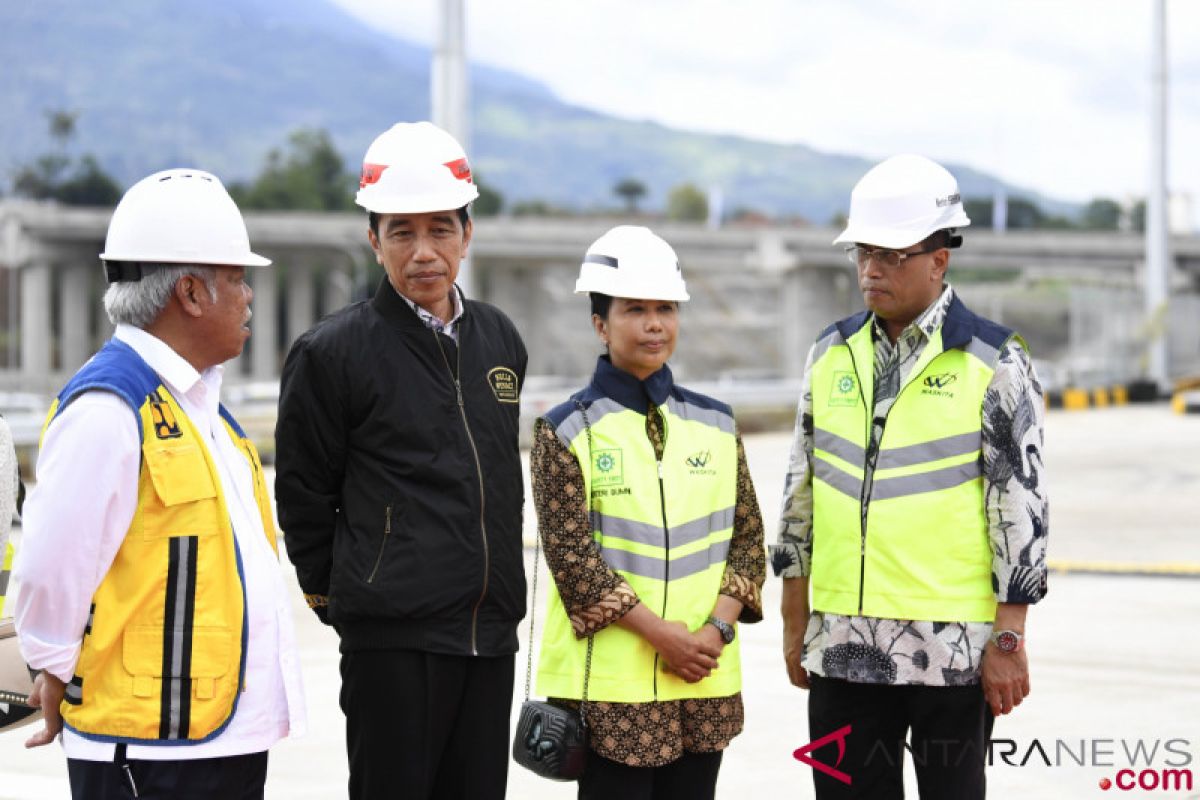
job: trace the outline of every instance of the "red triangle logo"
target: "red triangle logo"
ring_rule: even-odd
[[[848,725],[809,743],[794,751],[793,757],[799,761],[850,786],[852,781],[850,775],[837,769],[845,756],[846,746],[845,740],[851,731],[851,725]],[[838,748],[838,758],[832,766],[813,759],[809,754],[836,740]]]

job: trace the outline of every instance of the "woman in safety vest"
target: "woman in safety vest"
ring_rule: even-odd
[[[675,348],[680,302],[689,299],[674,249],[645,227],[618,226],[594,242],[584,258],[575,291],[590,294],[593,328],[608,352],[599,358],[591,383],[536,422],[531,459],[532,484],[541,538],[553,583],[548,601],[538,677],[539,691],[566,705],[586,701],[582,711],[590,733],[590,750],[578,797],[632,800],[713,798],[723,750],[744,726],[737,622],[759,622],[765,566],[762,520],[730,406],[676,385],[666,363]]]

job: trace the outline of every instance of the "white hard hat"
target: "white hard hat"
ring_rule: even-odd
[[[594,292],[615,297],[678,301],[687,301],[689,298],[675,252],[668,243],[645,227],[623,225],[612,228],[590,246],[583,260],[575,289],[576,294]]]
[[[181,168],[158,172],[134,184],[124,195],[115,210],[109,224],[102,260],[113,265],[118,262],[205,264],[248,267],[269,265],[272,261],[251,252],[247,231],[239,209],[217,177],[205,171]],[[135,271],[116,279],[137,279]]]
[[[377,137],[369,147],[364,158],[356,203],[367,210],[378,213],[420,213],[453,210],[463,207],[478,197],[479,193],[473,181],[469,164],[463,148],[453,136],[429,122],[399,123]]]
[[[969,226],[970,221],[965,212],[956,180],[950,172],[932,160],[918,155],[906,154],[892,157],[875,166],[863,176],[852,191],[849,219],[846,229],[834,240],[834,244],[846,242],[867,244],[888,248],[904,248],[919,243],[935,231]]]

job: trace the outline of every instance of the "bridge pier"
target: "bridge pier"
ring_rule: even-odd
[[[33,384],[40,385],[50,373],[52,336],[51,329],[51,292],[53,267],[48,259],[40,258],[21,268],[20,276],[20,321],[21,377]]]
[[[251,275],[251,287],[254,292],[252,307],[251,337],[249,342],[252,378],[257,381],[270,381],[277,377],[280,371],[278,334],[279,294],[279,275],[273,267],[253,268]]]

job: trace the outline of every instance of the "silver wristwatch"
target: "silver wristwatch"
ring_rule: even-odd
[[[712,625],[719,631],[722,641],[727,645],[734,641],[736,634],[734,626],[714,616],[709,616],[705,623]]]
[[[1015,631],[1007,629],[994,630],[991,635],[990,639],[1002,653],[1014,653],[1019,651],[1023,645],[1024,635]]]

